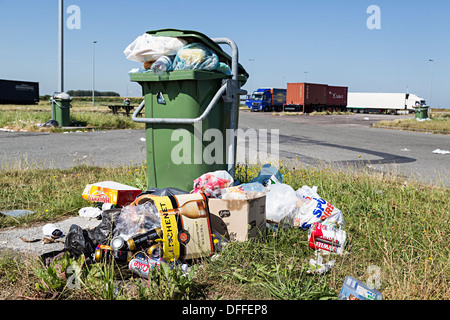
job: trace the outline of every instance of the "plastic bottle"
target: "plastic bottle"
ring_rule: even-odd
[[[162,56],[156,60],[152,65],[151,68],[150,68],[153,74],[160,76],[169,71],[173,69],[172,62],[172,60],[167,56]]]

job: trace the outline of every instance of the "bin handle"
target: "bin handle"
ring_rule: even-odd
[[[204,120],[209,114],[211,110],[226,90],[227,88],[227,83],[225,82],[217,92],[207,107],[204,111],[199,117],[195,118],[137,118],[137,117],[145,106],[145,100],[142,101],[138,107],[134,112],[132,116],[132,120],[139,123],[154,124],[193,124]]]

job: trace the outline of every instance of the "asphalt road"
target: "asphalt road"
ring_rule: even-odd
[[[262,155],[266,148],[269,153],[273,149],[280,159],[291,159],[310,166],[317,166],[321,164],[367,166],[375,170],[390,171],[394,170],[398,174],[425,182],[450,186],[450,154],[434,154],[433,149],[450,150],[450,137],[445,135],[371,128],[370,124],[376,121],[393,118],[397,119],[404,116],[377,115],[372,114],[333,115],[311,116],[307,115],[287,116],[278,116],[267,113],[239,112],[239,126],[244,134],[238,138],[237,162],[244,162],[246,158],[251,163],[256,161],[255,154]],[[43,168],[67,168],[81,164],[96,166],[110,166],[139,164],[146,159],[144,130],[119,130],[109,131],[58,133],[0,132],[0,168],[38,167]],[[256,134],[248,144],[247,134],[251,133],[250,128],[255,129]],[[278,139],[272,141],[270,133],[278,133]]]
[[[366,114],[311,116],[307,115],[293,116],[275,116],[270,113],[241,112],[239,125],[245,132],[248,128],[261,129],[279,129],[279,147],[278,154],[280,159],[291,159],[304,164],[312,166],[327,165],[345,167],[349,164],[359,167],[364,166],[378,171],[393,172],[406,178],[414,179],[427,183],[450,186],[450,154],[437,154],[432,152],[437,149],[450,150],[450,137],[446,135],[439,135],[422,132],[410,132],[397,130],[370,128],[372,123],[382,120],[405,118],[409,116]],[[250,143],[248,148],[255,148],[256,143]]]

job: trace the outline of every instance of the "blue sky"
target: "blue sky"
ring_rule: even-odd
[[[309,82],[348,86],[351,92],[408,92],[417,94],[428,101],[429,97],[432,64],[428,59],[433,59],[432,106],[450,107],[448,88],[450,81],[450,1],[382,0],[280,0],[276,1],[254,0],[203,1],[199,0],[146,1],[64,0],[64,6],[77,5],[81,11],[81,30],[65,30],[65,90],[92,89],[92,41],[98,41],[95,48],[95,90],[116,91],[122,95],[140,96],[140,85],[129,81],[128,71],[141,65],[126,59],[123,50],[137,37],[147,31],[166,28],[196,30],[210,37],[227,37],[233,39],[239,47],[240,62],[251,76],[244,88],[248,90],[260,87],[286,87],[287,82]],[[58,0],[0,0],[0,79],[39,81],[41,95],[57,91],[58,81]],[[369,30],[365,22],[371,15],[366,12],[369,5],[377,5],[381,11],[381,29]],[[65,21],[72,15],[65,13]]]

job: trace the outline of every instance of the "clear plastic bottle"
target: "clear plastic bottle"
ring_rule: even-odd
[[[172,60],[170,57],[166,56],[162,56],[159,58],[152,64],[151,69],[152,73],[156,75],[160,76],[167,72],[172,70],[173,69]]]

